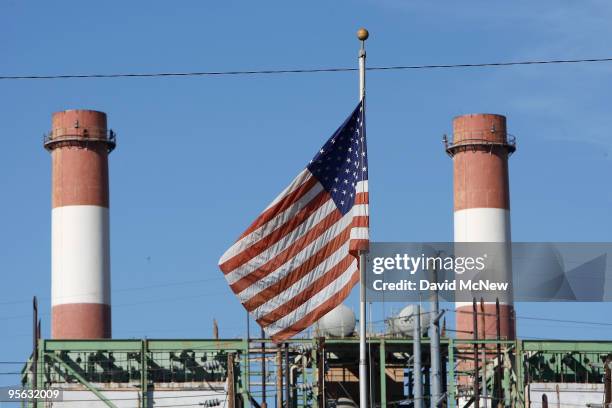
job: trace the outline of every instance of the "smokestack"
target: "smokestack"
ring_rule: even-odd
[[[115,134],[107,131],[107,118],[105,113],[91,110],[67,110],[53,114],[51,133],[45,138],[44,147],[51,153],[52,165],[52,339],[66,339],[111,338],[110,280],[108,154],[115,148]]]
[[[508,157],[516,150],[513,138],[508,138],[506,127],[506,119],[503,115],[489,114],[471,114],[456,117],[453,122],[453,141],[446,146],[447,153],[453,158],[454,168],[454,242],[466,242],[507,243],[508,266],[509,266],[511,238]],[[457,338],[472,338],[474,329],[472,311],[472,303],[456,303]],[[500,300],[500,333],[502,339],[515,339],[514,311],[511,299]],[[478,338],[495,339],[497,335],[496,306],[493,302],[484,304],[484,325],[480,319]],[[511,268],[507,267],[506,275],[511,281]]]

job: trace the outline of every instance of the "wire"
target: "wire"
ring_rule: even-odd
[[[340,67],[333,67],[329,68],[293,69],[255,70],[174,72],[138,73],[113,73],[105,74],[101,73],[79,74],[35,75],[8,75],[0,76],[0,80],[29,80],[72,79],[111,78],[141,78],[164,77],[182,77],[260,75],[300,74],[313,73],[352,72],[358,71],[358,68]],[[482,68],[487,67],[502,67],[532,65],[612,62],[612,58],[583,58],[577,59],[537,60],[514,61],[483,63],[451,64],[423,65],[406,65],[390,66],[368,67],[367,71],[425,70],[432,69]]]
[[[515,319],[524,320],[549,321],[549,322],[564,323],[578,324],[593,325],[601,326],[612,327],[612,323],[601,322],[589,321],[571,320],[550,318],[543,318],[528,316],[515,316]],[[443,310],[453,313],[470,314],[474,313],[471,311],[467,311],[448,309]],[[476,314],[479,315],[491,316],[493,317],[497,315],[493,313],[485,313],[476,311]]]
[[[157,288],[164,288],[174,286],[191,285],[199,283],[206,283],[208,282],[222,280],[223,278],[220,274],[218,277],[203,279],[192,280],[178,281],[173,281],[151,285],[141,286],[127,287],[123,288],[113,289],[113,292],[131,292],[135,290],[143,290]],[[2,302],[0,302],[0,305],[16,304],[23,303],[31,303],[33,299],[28,299],[26,300],[17,300]],[[94,295],[102,293],[98,291],[97,292],[93,292],[79,293],[71,296],[86,295]],[[41,297],[38,297],[39,300],[44,299],[48,299],[51,297],[45,296]]]

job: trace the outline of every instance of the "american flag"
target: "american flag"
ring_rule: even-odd
[[[231,288],[243,305],[274,341],[281,341],[291,337],[307,328],[342,302],[359,280],[358,251],[367,249],[369,244],[368,173],[364,105],[360,102],[352,113],[323,146],[302,172],[271,203],[220,259],[219,264]]]

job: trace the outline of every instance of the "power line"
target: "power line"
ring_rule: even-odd
[[[174,286],[190,285],[209,282],[214,281],[222,280],[224,278],[221,276],[212,278],[191,280],[179,281],[174,281],[162,283],[143,286],[138,286],[115,289],[113,289],[113,292],[131,292],[137,290],[142,290],[160,288],[164,288]],[[0,302],[0,306],[4,305],[26,303],[30,303],[33,301],[30,299],[25,299],[21,300],[17,300],[7,301]],[[102,292],[83,292],[74,295],[74,296],[81,295],[96,295]],[[50,299],[50,297],[46,296],[39,296],[38,299]]]
[[[173,72],[137,73],[114,73],[66,74],[44,75],[6,75],[0,76],[0,80],[45,80],[58,79],[131,78],[176,77],[221,76],[238,76],[296,74],[347,72],[356,72],[359,68],[345,67],[332,67],[328,68],[288,69],[254,70]],[[578,59],[536,60],[513,61],[482,63],[451,64],[409,65],[369,67],[365,70],[372,71],[426,70],[433,69],[451,69],[497,67],[502,67],[532,65],[566,64],[587,63],[612,62],[612,58],[584,58]]]
[[[592,321],[572,320],[551,318],[547,318],[530,316],[515,316],[515,319],[522,320],[531,320],[552,322],[591,325],[610,327],[612,327],[612,323]],[[448,308],[443,310],[453,313],[470,314],[474,313],[471,311],[467,311],[448,309]],[[475,313],[480,316],[489,316],[494,317],[498,315],[492,313],[480,312]]]

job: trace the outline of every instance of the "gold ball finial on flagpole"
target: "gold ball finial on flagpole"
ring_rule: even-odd
[[[360,41],[365,41],[369,38],[369,34],[368,30],[362,27],[357,32],[357,36]]]

